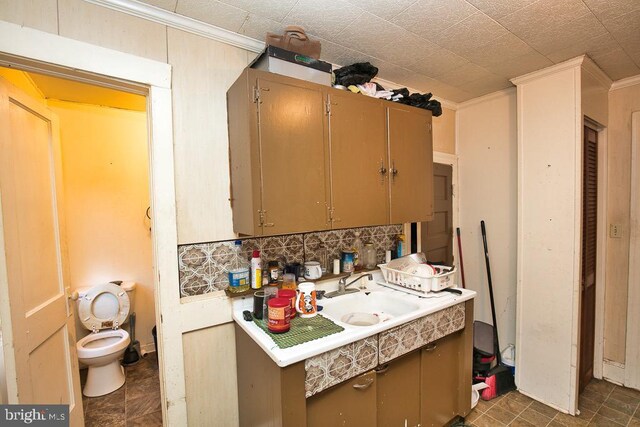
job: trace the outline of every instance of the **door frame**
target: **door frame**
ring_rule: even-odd
[[[457,191],[458,183],[458,159],[456,155],[442,152],[434,151],[433,154],[433,164],[437,163],[452,166],[452,228],[454,231],[459,223],[459,215]],[[456,256],[457,252],[457,241],[454,233],[452,233],[452,246],[454,258],[454,264],[459,268],[459,257]],[[421,237],[421,223],[418,221],[416,229],[416,235]],[[421,252],[421,239],[418,239],[417,246],[417,251]],[[410,237],[410,229],[405,228],[405,235]]]
[[[186,420],[186,408],[183,354],[182,341],[179,317],[180,299],[177,290],[178,274],[176,204],[175,198],[171,77],[171,65],[160,62],[70,39],[6,22],[0,21],[0,65],[8,67],[37,72],[140,94],[147,95],[148,134],[151,210],[153,227],[152,236],[154,275],[154,291],[156,322],[158,333],[158,347],[162,413],[165,425],[180,425]],[[0,256],[0,304],[3,329],[11,330],[5,257]],[[17,402],[15,380],[15,359],[12,350],[8,349],[5,360],[8,384],[10,402]],[[4,255],[4,244],[0,241],[0,254]],[[10,333],[3,336],[6,348]]]
[[[626,347],[624,374],[624,386],[640,389],[640,355],[637,350],[640,346],[640,337],[636,328],[629,327],[632,325],[637,325],[640,321],[640,277],[640,250],[640,233],[638,229],[640,224],[640,197],[638,197],[640,174],[640,111],[632,112],[631,161],[631,185],[629,241],[629,263],[628,292]]]
[[[593,376],[598,379],[602,379],[604,372],[604,330],[605,302],[606,268],[607,224],[607,199],[608,177],[607,148],[607,128],[584,115],[584,121],[583,125],[589,127],[597,132],[598,144],[598,155],[597,212],[596,275],[594,354]]]

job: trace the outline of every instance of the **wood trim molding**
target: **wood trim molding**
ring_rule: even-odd
[[[640,322],[640,278],[640,233],[637,228],[640,221],[640,197],[638,196],[640,179],[640,112],[633,112],[632,117],[632,136],[631,185],[629,261],[627,318],[626,325],[626,346],[624,383],[626,387],[640,388],[640,354],[637,350],[640,346],[640,337],[637,326]]]
[[[206,23],[153,6],[133,0],[85,0],[85,1],[114,10],[161,24],[184,31],[231,45],[256,53],[261,53],[265,47],[265,43],[243,35]]]
[[[509,80],[515,85],[521,85],[533,80],[535,80],[545,76],[553,74],[569,69],[579,67],[582,65],[587,55],[582,55],[575,58],[555,65],[514,78]]]
[[[616,81],[612,83],[610,90],[611,91],[628,87],[640,84],[640,74],[638,75],[619,80]]]
[[[588,72],[602,84],[602,86],[608,89],[612,86],[612,81],[606,73],[589,57],[585,55],[582,67],[584,71]]]
[[[603,367],[603,377],[609,381],[619,385],[623,385],[625,376],[625,365],[615,362],[608,360],[604,360]]]

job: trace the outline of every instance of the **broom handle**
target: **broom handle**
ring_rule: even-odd
[[[456,228],[457,238],[458,248],[460,263],[459,261],[461,276],[462,287],[466,289],[465,280],[463,262],[463,256],[462,252],[461,239],[460,228],[458,227]]]
[[[487,241],[485,224],[483,220],[481,222],[481,227],[484,249],[489,291],[491,310],[493,324],[495,341],[494,343],[497,360],[498,365],[501,365],[501,357],[498,336],[497,319],[496,321],[495,307],[491,274],[489,255]]]

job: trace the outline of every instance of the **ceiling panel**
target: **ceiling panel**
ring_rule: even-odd
[[[415,35],[402,28],[402,32],[399,38],[391,41],[387,44],[376,48],[376,52],[375,56],[395,64],[402,67],[408,67],[420,60],[434,55],[442,50],[438,45]]]
[[[217,1],[207,0],[179,0],[177,6],[176,13],[187,16],[200,21],[212,24],[231,31],[238,32],[242,25],[248,14],[246,11]]]
[[[480,45],[474,52],[470,52],[466,57],[472,62],[483,67],[490,69],[496,65],[501,63],[530,53],[535,52],[532,48],[520,39],[511,33],[508,33],[503,36]]]
[[[596,17],[597,17],[602,21],[610,20],[634,11],[640,10],[640,1],[634,0],[583,0]]]
[[[173,12],[175,12],[178,0],[145,0],[145,3],[150,4],[157,7]]]
[[[402,46],[403,42],[402,37],[406,34],[406,30],[381,18],[380,18],[365,11],[353,21],[342,31],[333,38],[334,41],[338,41],[345,46],[349,46],[354,49],[371,55],[375,55],[379,47],[387,45],[395,42],[397,46]],[[370,36],[375,33],[375,37]]]
[[[523,8],[538,0],[466,0],[487,15],[495,19],[505,16]]]
[[[477,80],[487,79],[494,77],[490,72],[479,66],[471,63],[467,63],[460,67],[440,76],[438,80],[453,86],[463,87],[463,85],[472,81]]]
[[[565,49],[574,45],[582,44],[593,38],[602,36],[607,34],[607,30],[604,27],[593,14],[588,13],[565,23],[550,25],[539,31],[533,35],[525,38],[526,42],[539,52],[546,55],[559,50]]]
[[[554,63],[542,55],[532,50],[530,53],[513,58],[506,58],[501,61],[497,58],[494,59],[495,64],[490,67],[490,70],[495,74],[509,79],[523,75],[533,71],[542,69],[552,65]]]
[[[292,9],[297,2],[297,0],[258,0],[260,1],[252,0],[221,0],[222,2],[266,18],[281,22]]]
[[[476,52],[479,47],[509,33],[506,29],[491,18],[481,12],[477,12],[466,19],[432,36],[432,40],[442,46],[446,46],[446,48],[461,56],[465,56]]]
[[[355,7],[344,0],[299,0],[289,14],[285,17],[283,22],[287,25],[301,25],[309,32],[330,40],[343,30],[359,16],[364,12],[360,9]]]
[[[352,4],[368,12],[387,20],[390,20],[406,9],[417,0],[389,0],[385,1],[375,0],[347,0]]]
[[[443,2],[430,0],[419,0],[391,20],[393,22],[414,33],[422,37],[430,39],[432,35],[442,31],[455,24],[467,18],[478,10],[464,0],[448,0]]]
[[[266,33],[269,32],[277,34],[282,34],[284,30],[285,26],[281,23],[271,19],[256,15],[250,12],[238,32],[252,38],[262,41],[266,41]]]
[[[415,63],[408,67],[410,69],[419,73],[432,77],[437,77],[448,73],[463,66],[469,61],[445,49],[439,49],[431,55],[423,57],[419,57]]]
[[[635,60],[636,65],[640,65],[640,9],[608,20],[603,21],[603,23],[606,28],[619,43],[626,53]],[[636,0],[638,4],[640,1]]]
[[[600,36],[583,41],[582,41],[558,50],[554,51],[546,56],[555,63],[558,63],[578,56],[582,54],[587,53],[592,59],[620,48],[618,43],[608,32]]]
[[[623,49],[618,49],[593,59],[594,61],[611,79],[616,80],[631,76],[640,74],[640,68],[636,64],[627,54]]]

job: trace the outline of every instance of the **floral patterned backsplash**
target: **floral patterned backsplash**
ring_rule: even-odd
[[[284,260],[288,263],[318,260],[325,249],[329,261],[340,257],[341,251],[352,246],[358,232],[363,243],[371,242],[375,246],[378,264],[384,262],[385,251],[393,247],[395,237],[402,232],[402,224],[394,225],[335,230],[277,236],[248,238],[242,239],[242,257],[249,259],[253,250],[260,250],[263,263],[272,260]],[[200,295],[226,289],[228,285],[227,271],[234,261],[234,239],[214,242],[182,245],[178,246],[180,291],[181,297]]]

